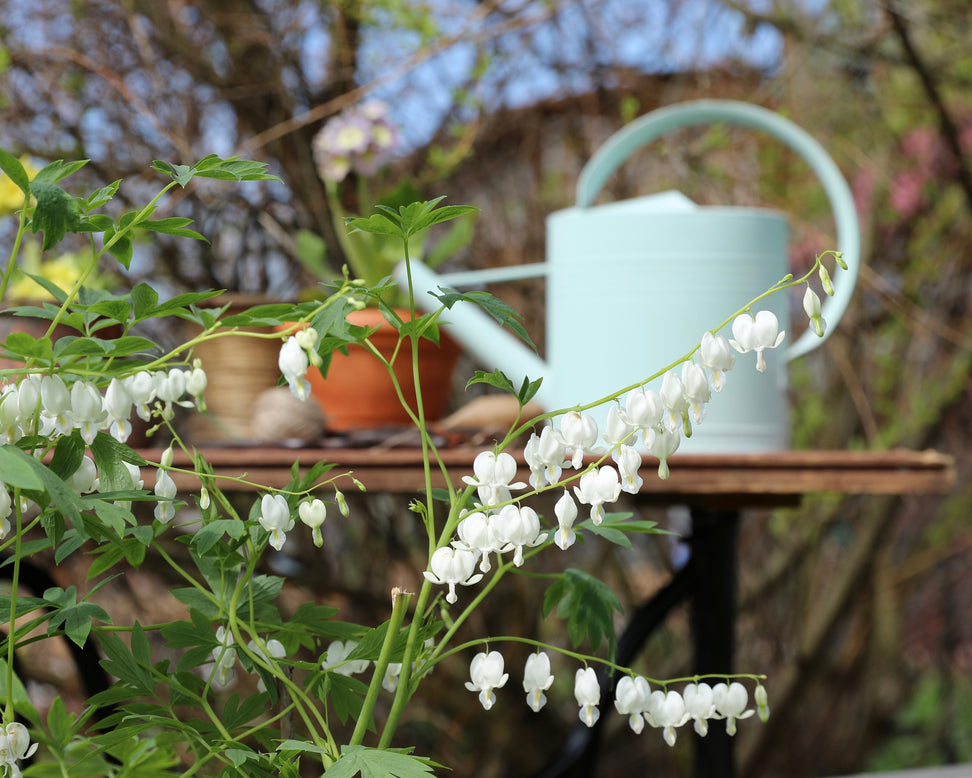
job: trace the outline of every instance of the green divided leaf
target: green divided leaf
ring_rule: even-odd
[[[21,163],[14,157],[5,150],[0,149],[0,168],[21,191],[27,196],[30,192],[30,188],[29,176]]]
[[[655,534],[673,534],[668,531],[657,528],[657,523],[652,521],[631,519],[632,513],[610,513],[605,515],[601,525],[594,525],[590,518],[582,522],[577,526],[610,542],[630,549],[633,545],[628,537],[628,533]]]
[[[46,590],[43,595],[44,600],[56,606],[58,610],[53,614],[48,624],[48,634],[54,634],[62,625],[66,636],[79,646],[83,647],[91,630],[94,620],[110,624],[110,617],[102,607],[90,602],[76,602],[77,591],[74,585],[65,590],[56,587]]]
[[[613,612],[622,612],[622,606],[610,588],[600,580],[578,569],[569,568],[562,575],[545,593],[542,611],[545,618],[556,608],[558,616],[567,621],[568,631],[572,644],[577,647],[586,637],[594,650],[598,649],[602,641],[606,638],[612,658],[616,647],[616,639],[613,622]]]
[[[410,755],[409,750],[391,749],[379,749],[350,745],[342,748],[341,756],[326,771],[327,778],[353,778],[359,774],[364,778],[427,778],[440,765],[426,758]],[[279,745],[280,750],[313,750],[314,747],[294,741],[285,741]]]
[[[80,228],[80,211],[76,200],[60,187],[53,183],[36,180],[29,185],[36,202],[36,206],[31,221],[31,230],[35,233],[44,232],[42,250],[45,251],[58,244],[67,232],[78,232]]]
[[[133,486],[130,473],[124,463],[135,465],[140,467],[149,464],[129,446],[119,442],[105,433],[98,433],[90,448],[94,460],[97,468],[102,491],[123,491],[130,490]]]
[[[430,293],[440,301],[445,307],[450,309],[458,302],[463,301],[477,305],[481,308],[500,324],[508,328],[513,332],[535,351],[538,351],[522,324],[522,316],[510,306],[487,292],[481,291],[473,291],[461,293],[453,290],[447,290],[439,287],[441,294]]]

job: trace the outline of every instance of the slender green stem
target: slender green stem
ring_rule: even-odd
[[[407,608],[410,595],[395,588],[392,592],[393,607],[386,634],[363,705],[348,745],[358,745],[363,741],[368,725],[371,721],[374,709],[383,681]]]
[[[29,205],[30,195],[25,195],[24,205],[20,212],[19,223],[18,228],[6,267],[0,275],[0,302],[4,301],[9,283],[13,276],[16,265],[16,261],[19,254],[25,232],[26,222],[26,212]]]
[[[23,532],[20,492],[19,488],[14,488],[13,493],[13,501],[15,520],[15,540],[13,569],[11,579],[10,602],[10,614],[7,641],[6,694],[4,721],[9,722],[14,720],[14,668],[16,632],[17,603]]]

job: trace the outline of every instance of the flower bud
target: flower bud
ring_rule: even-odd
[[[340,512],[342,516],[347,517],[349,516],[349,509],[345,498],[342,491],[336,488],[335,493],[335,498]]]
[[[824,265],[821,264],[819,268],[818,273],[822,286],[828,296],[833,296],[835,292],[829,272]]]
[[[757,711],[759,719],[764,723],[768,720],[770,713],[770,709],[768,705],[767,693],[765,687],[758,683],[754,691],[754,699],[757,706]]]

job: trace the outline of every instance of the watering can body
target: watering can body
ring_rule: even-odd
[[[445,315],[453,334],[485,367],[502,369],[517,384],[524,376],[545,378],[536,399],[549,411],[590,403],[627,386],[641,382],[695,348],[705,331],[725,321],[733,312],[781,280],[789,271],[787,221],[780,212],[756,208],[698,206],[675,191],[601,205],[592,204],[607,178],[635,150],[665,132],[678,127],[725,121],[765,130],[798,151],[810,164],[827,192],[835,215],[838,245],[849,268],[835,282],[838,294],[826,301],[823,313],[830,333],[846,307],[854,285],[859,258],[859,229],[850,191],[834,163],[811,137],[779,115],[758,107],[730,101],[694,101],[648,113],[615,135],[591,158],[578,183],[577,206],[551,214],[547,220],[547,261],[543,265],[436,276],[422,266],[413,267],[413,281],[420,290],[533,275],[547,276],[547,361],[542,361],[471,305],[458,304]],[[793,345],[768,354],[766,373],[757,373],[753,354],[739,355],[721,394],[714,393],[704,422],[678,450],[692,453],[773,451],[788,448],[790,435],[786,382],[786,361],[817,346],[822,339],[807,331]],[[771,309],[785,328],[789,322],[787,293],[778,293],[760,302],[758,309]],[[608,404],[590,410],[603,430]]]

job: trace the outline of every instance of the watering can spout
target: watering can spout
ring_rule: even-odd
[[[442,321],[447,323],[449,332],[480,366],[488,370],[501,370],[518,387],[526,377],[532,381],[548,375],[548,365],[530,347],[501,326],[476,304],[460,300],[442,314]],[[444,289],[477,283],[545,275],[545,265],[522,265],[511,268],[438,275],[419,261],[411,264],[411,278],[417,307],[428,310],[439,308],[439,301],[432,295],[441,293]],[[550,388],[542,385],[535,399],[541,406],[548,408]],[[407,282],[405,263],[401,262],[392,275],[398,283],[404,286]]]

